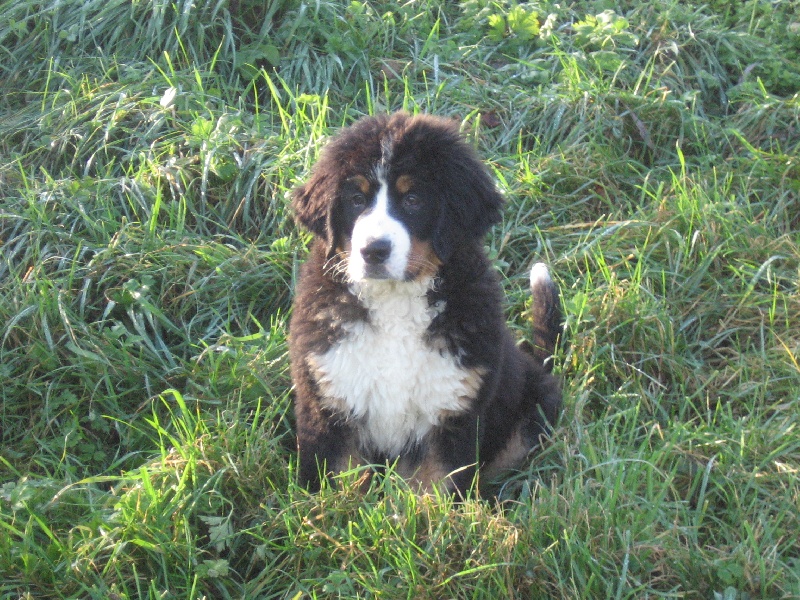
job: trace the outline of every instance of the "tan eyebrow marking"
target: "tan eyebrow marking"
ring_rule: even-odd
[[[397,178],[395,183],[395,187],[400,194],[404,194],[408,192],[411,188],[413,184],[413,178],[409,175],[402,175]]]
[[[349,181],[355,184],[359,188],[362,193],[367,194],[370,188],[370,184],[366,177],[359,175],[355,175],[357,176],[352,177]]]

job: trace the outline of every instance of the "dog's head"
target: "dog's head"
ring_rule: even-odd
[[[297,221],[326,242],[329,257],[341,256],[349,280],[379,279],[412,280],[433,276],[459,246],[482,238],[491,225],[499,221],[503,200],[485,166],[461,136],[455,123],[444,118],[399,114],[363,118],[337,135],[325,148],[308,181],[294,191],[293,206]]]

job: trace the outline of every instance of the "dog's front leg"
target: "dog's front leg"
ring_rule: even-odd
[[[400,458],[397,464],[397,472],[417,491],[424,494],[436,491],[453,494],[462,499],[466,497],[472,488],[475,476],[478,458],[477,451],[478,427],[477,420],[471,416],[461,416],[456,418],[447,419],[442,425],[427,435],[416,451]]]
[[[324,479],[364,464],[359,452],[353,427],[331,415],[322,409],[314,410],[297,409],[298,479],[300,484],[313,492],[318,491]]]

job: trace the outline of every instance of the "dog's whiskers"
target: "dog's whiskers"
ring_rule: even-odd
[[[437,263],[431,260],[414,255],[408,257],[407,269],[419,273],[424,273],[434,275],[438,272],[439,266]]]
[[[347,279],[347,253],[343,251],[337,253],[326,261],[323,266],[323,272],[335,280],[343,281]]]

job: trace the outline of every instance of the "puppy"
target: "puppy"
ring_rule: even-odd
[[[422,493],[437,489],[465,496],[480,466],[485,480],[516,466],[547,436],[561,408],[561,389],[549,369],[561,323],[558,292],[545,265],[537,263],[531,271],[535,341],[524,350],[518,347],[504,320],[500,283],[483,249],[484,235],[501,218],[502,198],[484,165],[451,120],[402,114],[364,118],[344,130],[325,147],[307,182],[294,191],[292,202],[296,220],[314,235],[309,257],[300,270],[290,325],[289,350],[294,388],[300,482],[315,491],[324,477],[363,464],[390,464]]]

